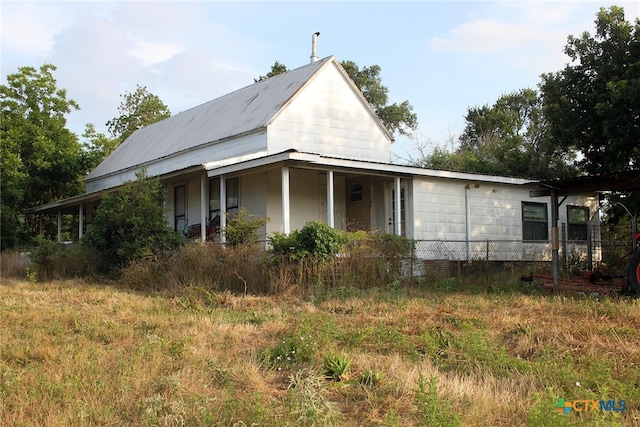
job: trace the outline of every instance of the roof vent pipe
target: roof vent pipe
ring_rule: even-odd
[[[310,57],[310,63],[314,63],[314,62],[318,61],[317,48],[317,39],[321,32],[317,32],[312,35],[312,53]]]

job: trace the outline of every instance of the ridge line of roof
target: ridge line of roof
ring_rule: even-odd
[[[278,78],[288,73],[296,71],[316,65],[322,62],[330,62],[330,59],[335,58],[334,55],[330,55],[315,62],[298,67],[277,75],[257,81],[252,84],[247,85],[226,93],[215,98],[189,108],[177,113],[169,118],[185,113],[189,111],[203,106],[225,98],[252,87],[263,84],[271,79]],[[152,126],[163,121],[154,123],[145,127]],[[319,64],[319,69],[323,67],[326,64]]]

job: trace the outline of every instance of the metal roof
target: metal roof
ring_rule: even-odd
[[[90,181],[115,172],[144,165],[155,160],[160,159],[207,144],[244,134],[266,127],[273,118],[292,97],[306,84],[313,75],[327,63],[336,60],[332,55],[321,60],[261,81],[175,115],[169,118],[136,131],[84,179]]]
[[[532,192],[531,196],[550,196],[552,188],[558,196],[589,192],[612,191],[627,191],[629,192],[640,191],[640,170],[627,170],[596,175],[584,176],[572,178],[541,181],[540,183],[545,189]]]

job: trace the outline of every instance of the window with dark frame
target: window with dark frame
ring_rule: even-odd
[[[528,241],[548,241],[548,224],[547,205],[543,203],[522,202],[522,213],[523,235],[523,240]]]
[[[355,202],[362,201],[363,199],[364,194],[363,189],[364,187],[362,183],[354,183],[350,185],[350,200],[351,202]]]
[[[577,206],[567,206],[567,238],[571,241],[586,241],[588,236],[589,207]]]
[[[219,226],[220,222],[220,178],[212,178],[209,183],[209,212],[210,224],[214,226]],[[239,205],[239,177],[235,177],[226,179],[226,211],[232,215],[238,211]]]
[[[186,195],[186,185],[174,187],[174,225],[175,231],[182,232],[186,232],[187,221],[186,214],[186,208],[187,204]]]

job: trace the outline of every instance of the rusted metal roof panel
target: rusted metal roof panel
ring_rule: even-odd
[[[335,59],[331,56],[324,59],[261,81],[175,115],[169,118],[136,131],[84,179],[88,181],[123,170],[144,165],[157,160],[207,144],[216,142],[264,128],[281,109],[325,63]]]
[[[597,175],[583,176],[572,178],[541,181],[540,184],[544,189],[531,192],[532,197],[539,196],[550,196],[552,188],[558,196],[592,192],[612,191],[635,192],[640,191],[640,170],[626,170],[601,174]]]

